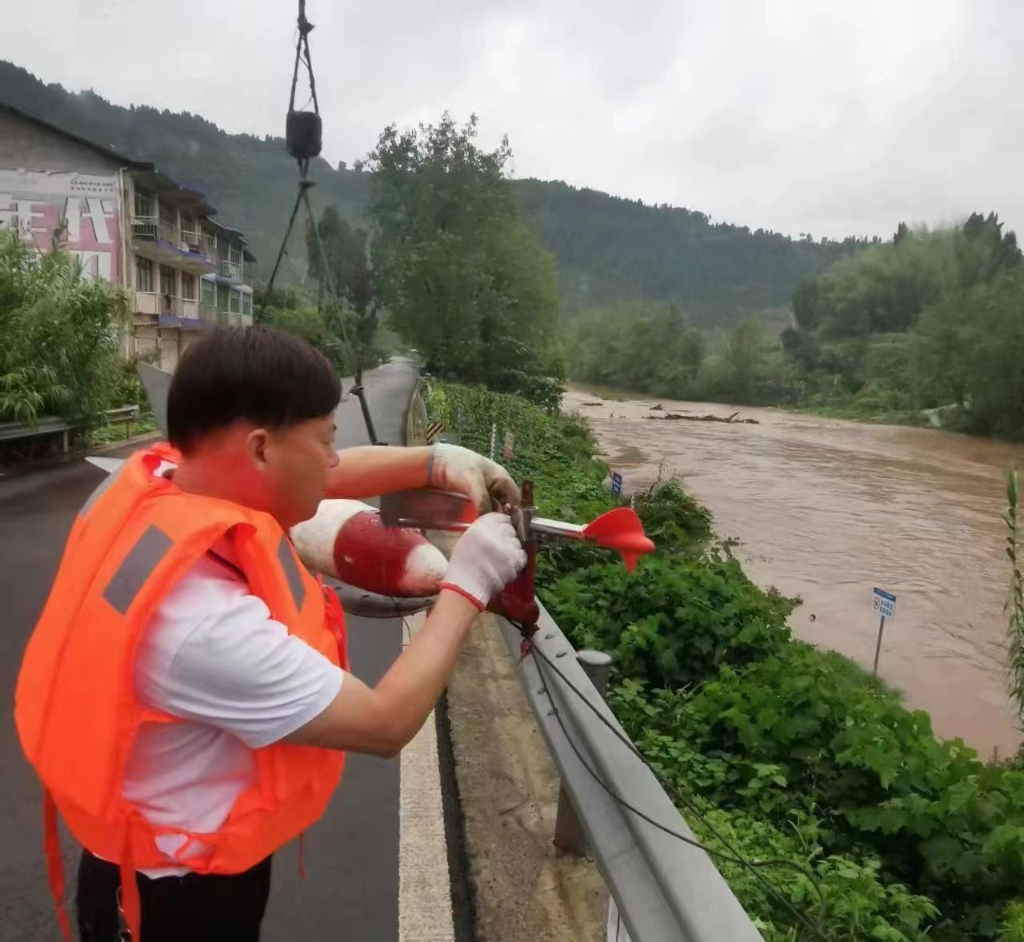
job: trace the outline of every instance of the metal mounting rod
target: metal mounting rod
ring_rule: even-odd
[[[361,384],[351,387],[350,392],[358,398],[370,443],[372,445],[380,444],[377,438],[372,418],[366,398],[365,389]]]

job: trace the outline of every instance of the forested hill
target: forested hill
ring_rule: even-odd
[[[573,307],[586,308],[639,299],[677,302],[691,322],[707,325],[728,324],[744,314],[791,305],[785,288],[799,283],[807,272],[822,272],[834,262],[866,245],[860,241],[818,243],[740,226],[711,223],[704,213],[665,205],[653,206],[558,182],[517,181],[521,197],[545,244],[558,258],[562,299]]]
[[[673,301],[695,322],[728,323],[743,313],[788,306],[795,284],[817,274],[859,245],[851,241],[821,244],[738,226],[712,223],[700,212],[663,206],[655,207],[556,182],[525,180],[515,182],[529,216],[558,261],[563,300],[573,307],[606,306],[622,300],[643,299]],[[0,99],[131,156],[150,161],[179,180],[202,182],[223,220],[246,231],[264,275],[268,274],[295,197],[297,170],[280,137],[231,136],[200,116],[141,107],[119,107],[92,93],[71,94],[57,84],[47,85],[19,66],[0,61]],[[318,204],[332,203],[343,216],[358,222],[366,205],[370,176],[362,171],[335,168],[321,160],[311,169]],[[281,272],[286,282],[304,277],[305,253],[297,239]]]

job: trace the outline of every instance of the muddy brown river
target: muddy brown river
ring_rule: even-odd
[[[1009,574],[1004,548],[1005,477],[1009,466],[1024,467],[1024,447],[931,430],[860,424],[768,409],[741,408],[737,417],[757,419],[760,425],[650,420],[652,404],[681,414],[729,416],[738,407],[664,400],[614,401],[573,389],[563,403],[590,420],[609,464],[623,475],[625,492],[649,486],[659,474],[681,476],[688,490],[712,511],[718,536],[741,541],[733,551],[752,580],[804,600],[789,619],[797,637],[843,653],[870,669],[874,656],[879,619],[872,609],[872,587],[879,586],[897,595],[895,619],[886,624],[878,673],[905,696],[906,705],[927,710],[940,737],[961,737],[985,756],[1013,752],[1020,742],[1005,684],[1004,610]]]

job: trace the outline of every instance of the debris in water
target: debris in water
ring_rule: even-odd
[[[673,412],[667,412],[662,415],[650,415],[646,416],[647,419],[672,421],[679,420],[711,422],[716,422],[728,424],[760,424],[759,420],[751,418],[737,419],[738,414],[740,413],[736,412],[727,417],[723,417],[709,414],[699,415],[685,415]]]
[[[729,559],[734,559],[733,550],[743,544],[738,538],[733,537],[728,537],[719,541],[720,546]]]

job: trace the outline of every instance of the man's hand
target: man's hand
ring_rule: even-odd
[[[445,687],[476,616],[486,603],[523,569],[527,558],[508,515],[490,512],[480,517],[462,534],[454,550],[438,598],[424,624],[378,684],[373,689],[347,673],[336,697],[321,713],[285,739],[290,743],[391,757],[409,743],[423,725]]]
[[[445,443],[438,443],[433,446],[428,467],[428,486],[463,493],[471,498],[480,512],[485,513],[505,504],[518,506],[520,499],[519,488],[505,469],[500,465],[477,453],[462,447]]]
[[[527,557],[509,516],[497,511],[478,518],[460,537],[451,556],[446,574],[440,584],[441,589],[451,589],[468,599],[482,611],[493,597],[518,575],[527,563]]]

